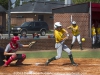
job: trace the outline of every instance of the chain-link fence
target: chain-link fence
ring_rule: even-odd
[[[30,39],[26,40],[21,40],[20,43],[23,44],[28,44],[33,41],[37,41],[36,42],[31,48],[21,48],[18,50],[25,51],[31,51],[44,50],[55,50],[55,39],[53,38],[49,38],[47,39],[42,39],[34,40]],[[7,45],[10,41],[11,40],[5,39],[0,39],[0,47],[5,49]],[[86,39],[86,41],[81,44],[83,44],[83,48],[90,48],[91,47],[90,42],[91,44],[91,40],[90,39]],[[71,40],[72,39],[69,39],[65,41],[65,43],[70,49]],[[74,48],[79,48],[79,46],[78,42],[75,42]],[[88,44],[87,45],[87,43],[88,43]]]

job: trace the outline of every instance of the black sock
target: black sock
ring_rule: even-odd
[[[73,45],[72,43],[71,46],[71,50],[73,46]]]
[[[83,50],[82,45],[83,44],[78,44],[80,45],[80,49]]]
[[[56,60],[56,58],[54,57],[48,60],[48,62],[50,62],[54,60]]]
[[[72,54],[70,55],[69,56],[71,63],[75,63],[74,62]]]

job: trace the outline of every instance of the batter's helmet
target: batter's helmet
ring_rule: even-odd
[[[15,36],[11,38],[11,42],[14,44],[16,44],[18,40],[19,42],[20,38],[17,36]]]
[[[54,25],[54,29],[56,29],[58,27],[62,26],[60,22],[56,22]]]
[[[72,24],[75,25],[76,23],[76,21],[73,21]]]

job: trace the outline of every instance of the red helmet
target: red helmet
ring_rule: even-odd
[[[17,36],[15,36],[11,38],[11,42],[14,44],[17,44],[17,40],[18,41],[21,39]]]

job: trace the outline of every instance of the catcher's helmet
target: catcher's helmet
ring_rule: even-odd
[[[17,36],[15,36],[11,38],[11,42],[14,44],[17,44],[17,40],[18,41],[21,39]]]
[[[73,21],[72,24],[75,25],[76,23],[76,21]]]
[[[60,22],[56,22],[54,25],[54,29],[58,28],[56,27],[61,27],[62,26]]]

